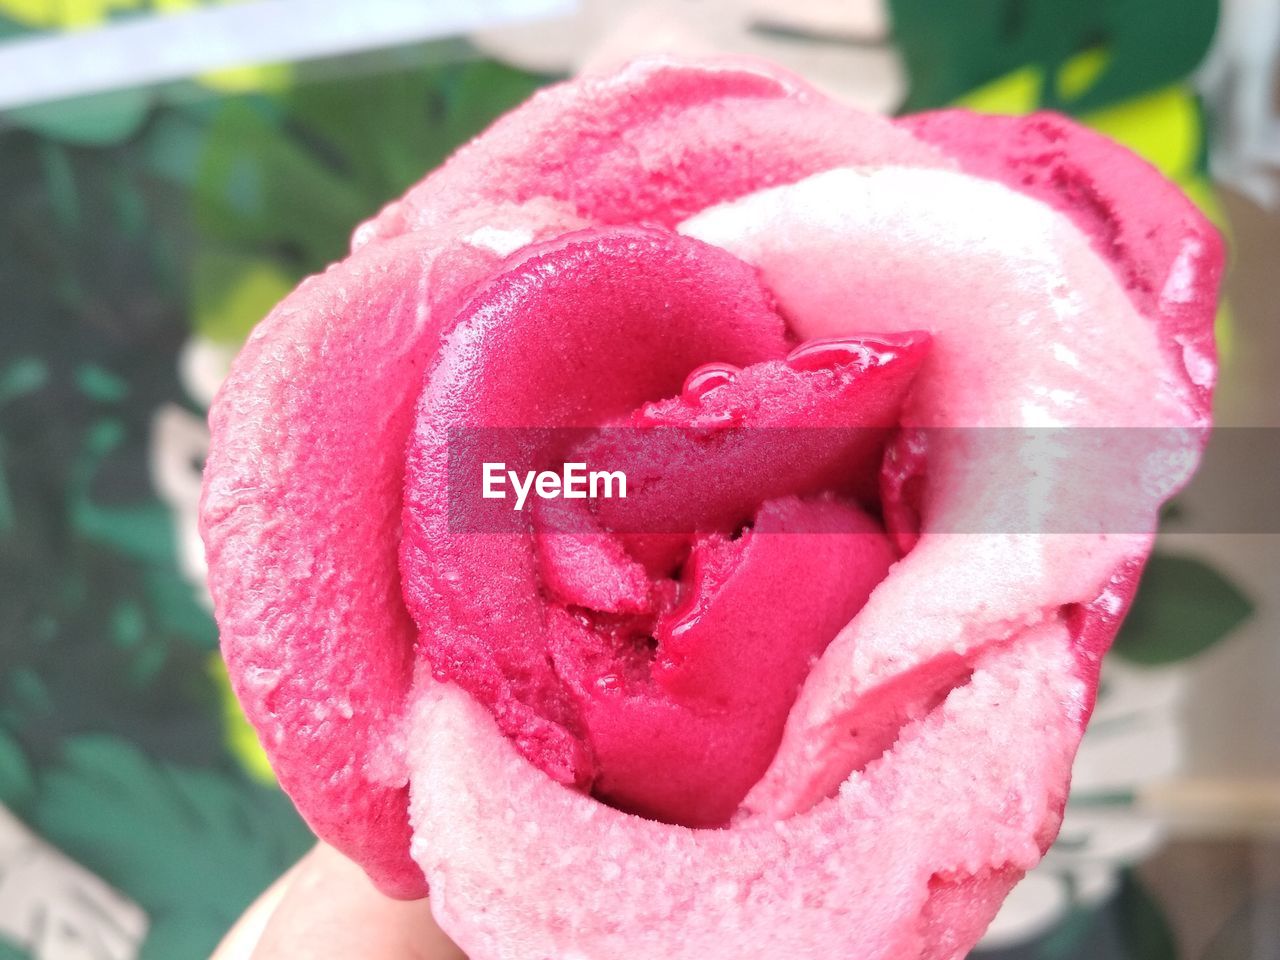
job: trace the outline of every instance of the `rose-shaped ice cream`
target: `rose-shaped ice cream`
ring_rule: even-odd
[[[253,333],[214,406],[202,520],[216,609],[233,684],[285,787],[317,833],[356,859],[388,894],[431,897],[438,921],[472,957],[963,957],[1007,892],[1054,838],[1102,656],[1134,592],[1160,503],[1184,483],[1198,455],[1216,368],[1211,326],[1222,251],[1214,231],[1172,185],[1126,151],[1053,115],[1010,120],[950,111],[893,122],[852,112],[766,66],[653,61],[540,93],[359,229],[351,257],[299,286]],[[576,449],[610,453],[649,473],[639,501],[594,507],[566,527],[562,507],[513,513],[505,531],[459,529],[448,458],[467,429],[604,427]],[[1048,474],[1020,441],[975,451],[975,428],[1147,428],[1141,456],[1113,448],[1139,434],[1099,430]],[[1128,522],[1091,532],[1028,529],[1000,518],[1030,490],[1057,511],[1125,495]],[[777,431],[810,426],[872,428],[846,443],[773,442]]]

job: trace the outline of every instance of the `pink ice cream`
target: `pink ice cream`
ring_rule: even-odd
[[[1161,503],[1186,481],[1201,450],[1215,371],[1212,323],[1222,252],[1215,232],[1175,188],[1125,150],[1054,115],[1005,120],[952,111],[893,122],[852,112],[765,65],[647,63],[538,94],[357,231],[355,253],[297,289],[253,333],[215,405],[203,513],[211,583],[232,681],[285,788],[318,834],[357,860],[390,895],[430,897],[438,920],[472,958],[763,957],[962,958],[1008,892],[1057,834],[1075,750],[1093,704],[1099,662],[1133,596]],[[511,428],[512,456],[622,463],[637,492],[623,501],[545,501],[483,530],[450,468],[459,439]],[[1129,522],[1083,533],[1020,527],[1027,505],[1056,516],[1107,503]],[[1029,451],[1022,431],[1068,427]]]

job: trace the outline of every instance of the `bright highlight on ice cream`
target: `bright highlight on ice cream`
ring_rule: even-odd
[[[1099,663],[1134,592],[1160,504],[1185,482],[1199,453],[1214,374],[1212,320],[1222,251],[1215,233],[1181,194],[1138,158],[1057,116],[1005,119],[950,112],[892,122],[851,112],[768,66],[650,62],[546,91],[504,119],[356,233],[356,252],[288,297],[250,338],[215,406],[203,517],[216,609],[233,681],[286,789],[317,832],[356,859],[393,896],[430,896],[439,922],[472,957],[962,957],[1057,832],[1075,749],[1092,705]],[[460,527],[451,455],[485,430],[510,439],[502,464],[612,463],[628,478],[626,498],[542,498],[500,512],[498,528]],[[1067,511],[1121,489],[1144,522],[1111,532],[1032,532],[1000,521],[1028,503]],[[1090,428],[1089,454],[987,444],[977,456],[971,428]],[[1111,448],[1133,436],[1119,426],[1152,428],[1153,447],[1137,455]]]

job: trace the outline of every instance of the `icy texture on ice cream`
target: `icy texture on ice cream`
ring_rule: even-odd
[[[1222,252],[1213,230],[1171,184],[1126,151],[1053,115],[1009,120],[948,111],[893,123],[851,112],[768,67],[654,62],[552,89],[511,114],[357,232],[355,253],[287,298],[251,337],[215,406],[203,519],[217,613],[234,684],[285,787],[318,833],[358,860],[388,893],[431,896],[438,920],[474,959],[576,956],[960,958],[969,951],[1008,890],[1056,835],[1075,749],[1092,706],[1099,662],[1133,594],[1160,503],[1185,481],[1199,453],[1214,374],[1212,319]],[[445,449],[451,430],[505,427],[603,427],[575,448],[621,458],[646,479],[644,497],[594,505],[541,504],[500,533],[451,529]],[[970,427],[1040,428],[1147,426],[1153,449],[1071,448],[1046,475],[1018,444],[974,447]],[[1023,533],[1013,519],[1034,486],[1037,506],[1067,512],[1119,492],[1144,521],[1117,533]],[[879,443],[779,448],[768,429],[804,423],[896,430],[884,461]],[[637,533],[636,516],[663,519],[662,534]]]

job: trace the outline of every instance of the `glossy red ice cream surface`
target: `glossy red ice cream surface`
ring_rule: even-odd
[[[1212,320],[1222,255],[1217,235],[1176,188],[1127,151],[1054,115],[997,119],[955,111],[890,121],[853,112],[766,66],[654,62],[540,93],[358,230],[352,256],[299,286],[252,335],[216,403],[202,517],[216,609],[233,684],[284,786],[317,833],[356,859],[389,894],[422,896],[432,875],[445,927],[477,956],[609,955],[632,919],[695,948],[702,929],[756,923],[733,912],[790,889],[816,913],[772,944],[797,956],[855,946],[865,957],[963,956],[1011,885],[1055,835],[1075,745],[1092,704],[1099,663],[1135,590],[1150,532],[1095,541],[982,535],[964,553],[941,526],[982,488],[947,443],[912,447],[911,428],[1026,425],[1204,427],[1214,375]],[[590,505],[542,502],[499,532],[459,532],[450,511],[449,446],[459,429],[581,428],[574,456],[625,462],[644,494]],[[568,903],[567,879],[590,847],[635,860],[666,858],[698,909],[665,895],[596,926],[589,912],[635,890],[606,869],[599,903]],[[1000,702],[1016,727],[958,756],[966,732]],[[808,885],[859,897],[870,917],[843,916]],[[875,439],[828,445],[800,440],[809,426]],[[861,888],[896,849],[897,881]],[[882,840],[919,835],[882,850],[858,826],[880,817]],[[1145,500],[1150,516],[1186,476],[1179,474]],[[963,837],[925,809],[950,803]],[[526,880],[505,876],[504,856],[525,864]],[[415,793],[414,862],[407,810],[410,779]],[[508,903],[501,916],[476,915],[485,901]],[[991,788],[963,772],[986,763]],[[1117,368],[1147,370],[1126,386]],[[1015,470],[986,483],[1020,484]]]

